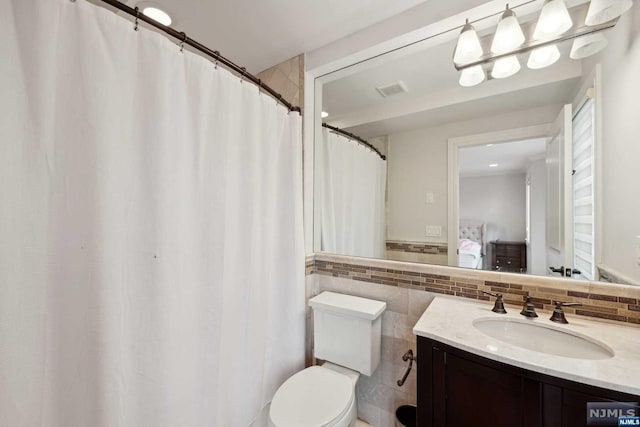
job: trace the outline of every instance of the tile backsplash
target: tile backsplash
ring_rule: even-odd
[[[410,348],[416,352],[416,339],[412,332],[413,327],[435,296],[440,295],[473,299],[491,304],[488,296],[482,294],[481,290],[502,292],[508,308],[520,310],[524,297],[530,295],[538,309],[547,311],[545,315],[550,316],[553,300],[581,302],[584,306],[564,309],[567,313],[618,322],[625,325],[640,325],[640,287],[605,283],[482,271],[413,263],[351,257],[318,253],[307,258],[306,265],[306,300],[324,291],[339,292],[388,302],[382,320],[382,359],[380,365],[371,377],[361,376],[357,388],[358,417],[377,427],[395,427],[395,409],[402,404],[415,404],[416,398],[415,369],[401,388],[396,383],[408,365],[401,358],[403,353]],[[313,364],[313,319],[311,311],[307,306],[307,365]]]
[[[526,296],[530,296],[538,309],[552,311],[554,301],[565,301],[580,302],[583,306],[564,309],[567,313],[640,325],[640,287],[636,286],[535,276],[464,269],[443,266],[425,265],[379,260],[316,254],[307,266],[308,274],[337,277],[357,281],[411,289],[459,297],[488,301],[489,297],[481,292],[483,290],[502,293],[506,303],[520,308]]]

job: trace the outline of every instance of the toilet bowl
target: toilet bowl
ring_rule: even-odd
[[[312,366],[295,374],[282,384],[273,397],[269,412],[269,420],[272,427],[354,427],[357,419],[356,386],[360,374],[372,375],[380,362],[381,315],[387,306],[385,302],[330,292],[324,292],[308,301],[314,312],[314,349],[315,357],[327,361],[321,366]]]
[[[297,373],[288,379],[278,390],[272,400],[270,411],[270,424],[274,427],[354,427],[357,418],[356,387],[359,373],[328,363],[321,366],[312,366]]]

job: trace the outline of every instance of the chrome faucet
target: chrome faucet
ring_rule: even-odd
[[[583,305],[581,303],[573,302],[564,302],[554,301],[555,308],[551,317],[550,320],[557,323],[566,324],[570,323],[566,319],[565,314],[563,310],[563,307],[579,306]]]

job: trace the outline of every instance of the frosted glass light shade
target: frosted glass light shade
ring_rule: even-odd
[[[620,16],[628,10],[632,5],[632,0],[591,0],[585,21],[585,24],[589,26],[595,26],[612,20]]]
[[[557,61],[560,57],[560,53],[558,47],[554,44],[552,45],[544,46],[533,50],[530,55],[527,64],[528,68],[533,69],[539,69],[544,68],[551,65]]]
[[[499,59],[495,63],[491,72],[491,76],[497,79],[506,78],[511,76],[515,74],[520,71],[521,67],[520,63],[515,55],[514,55]]]
[[[507,7],[498,24],[491,46],[491,52],[498,54],[506,53],[515,49],[522,45],[525,41],[525,37],[513,11]]]
[[[481,65],[478,65],[462,70],[459,81],[459,84],[464,87],[470,87],[475,86],[481,83],[485,80],[486,76],[484,71]]]
[[[558,36],[564,33],[572,27],[573,23],[564,0],[546,0],[536,25],[533,36],[537,40],[548,40]]]
[[[473,26],[467,22],[461,32],[455,49],[454,58],[454,62],[458,64],[465,64],[477,60],[484,54],[477,34]]]
[[[588,57],[597,53],[606,47],[608,43],[608,41],[604,35],[600,31],[574,40],[570,53],[570,59],[582,59]]]

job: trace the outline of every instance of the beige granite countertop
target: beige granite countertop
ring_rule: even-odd
[[[548,313],[540,313],[537,319],[527,319],[519,314],[519,310],[507,307],[508,314],[499,314],[491,312],[492,304],[462,301],[452,298],[436,297],[413,328],[413,333],[419,336],[426,337],[483,357],[533,371],[569,380],[640,396],[640,328],[631,327],[585,319],[567,314],[568,326],[550,322]],[[473,326],[473,321],[495,317],[501,319],[512,319],[520,322],[524,320],[599,342],[613,350],[614,356],[608,359],[588,360],[552,355],[522,348],[499,340],[484,334]]]

